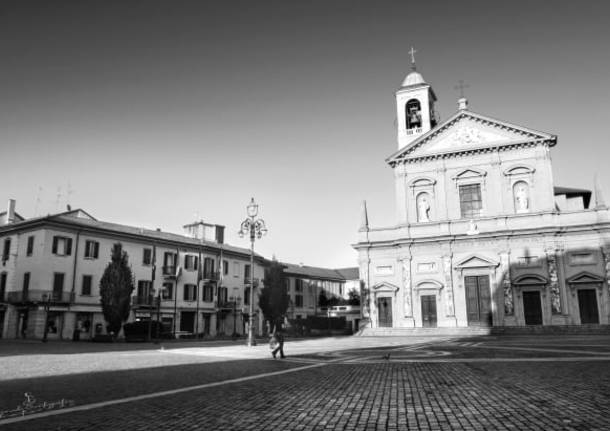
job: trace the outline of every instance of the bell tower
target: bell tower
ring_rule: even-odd
[[[430,85],[425,82],[422,76],[416,69],[414,55],[417,51],[412,48],[409,52],[411,56],[411,71],[404,80],[400,89],[396,93],[398,150],[404,147],[436,126],[438,120],[434,108],[436,97]]]

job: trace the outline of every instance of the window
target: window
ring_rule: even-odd
[[[92,276],[90,275],[83,275],[82,282],[81,294],[87,296],[91,295],[92,280]]]
[[[184,295],[183,299],[186,301],[195,301],[196,299],[196,287],[198,287],[194,284],[185,284],[184,287]]]
[[[9,259],[10,253],[11,240],[10,238],[6,238],[4,242],[4,246],[3,250],[2,259],[3,262],[7,261]]]
[[[84,257],[90,259],[97,259],[99,255],[99,242],[91,240],[87,240],[85,243],[85,248]]]
[[[54,236],[53,239],[52,249],[52,253],[61,256],[66,256],[71,255],[72,239],[70,238],[58,236]]]
[[[248,264],[244,265],[244,280],[247,282],[251,281],[250,280],[250,266],[251,265]]]
[[[214,259],[207,257],[204,260],[204,279],[214,279]]]
[[[164,256],[163,275],[174,275],[176,274],[176,270],[177,254],[172,252],[166,252],[165,251]]]
[[[303,296],[298,294],[296,295],[295,296],[295,306],[298,307],[303,307]]]
[[[240,271],[240,266],[239,262],[233,262],[233,276],[235,277],[239,277]]]
[[[152,295],[152,282],[148,280],[140,280],[138,281],[137,292],[137,296],[140,298],[146,298]]]
[[[3,301],[4,299],[6,287],[7,279],[7,273],[5,272],[1,273],[0,274],[0,301]]]
[[[207,284],[203,286],[203,301],[206,302],[212,302],[213,300],[213,285]]]
[[[63,273],[54,273],[53,292],[53,298],[56,300],[61,300],[63,289],[65,274]]]
[[[223,260],[223,266],[222,271],[223,269],[223,275],[228,275],[229,271],[229,262],[227,260]]]
[[[473,218],[481,216],[482,202],[480,184],[472,184],[470,185],[460,185],[459,189],[461,216],[463,218]]]
[[[407,103],[405,109],[406,128],[409,129],[417,128],[422,126],[421,110],[421,106],[420,102],[416,99],[410,99]]]
[[[228,300],[228,288],[226,287],[220,287],[218,291],[218,301],[222,303],[226,303]]]
[[[27,292],[29,291],[30,279],[30,272],[26,272],[25,274],[24,272],[23,282],[23,286],[22,291],[24,294],[24,299],[27,298]]]
[[[162,286],[161,297],[165,300],[169,300],[173,299],[173,283],[169,282],[165,282]]]
[[[27,242],[26,256],[31,256],[33,255],[34,243],[34,236],[29,236]]]
[[[147,266],[152,264],[152,249],[150,248],[144,248],[143,251],[142,260],[142,264]]]
[[[198,257],[193,255],[185,255],[185,261],[184,265],[186,270],[192,271],[197,270],[198,264]]]
[[[303,292],[303,280],[301,279],[295,279],[295,292]]]

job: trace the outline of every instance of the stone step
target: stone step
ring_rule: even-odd
[[[365,328],[354,335],[360,336],[437,336],[460,335],[487,335],[491,332],[491,328],[479,327],[451,327],[447,328]]]
[[[475,327],[421,328],[364,328],[355,334],[357,336],[448,336],[509,335],[548,334],[610,334],[610,325],[537,325],[518,327]]]

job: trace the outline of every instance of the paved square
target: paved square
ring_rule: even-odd
[[[32,392],[41,400],[74,399],[75,407],[20,418],[0,420],[7,430],[209,430],[213,429],[242,430],[286,429],[297,430],[343,429],[506,430],[610,430],[610,338],[602,336],[538,336],[534,337],[484,337],[460,340],[441,337],[344,338],[292,341],[286,343],[287,361],[273,360],[264,344],[250,349],[242,346],[194,344],[166,346],[165,350],[132,348],[114,352],[72,353],[65,355],[28,352],[0,357],[0,409],[13,408],[22,401],[24,391]],[[49,373],[29,364],[46,360],[53,372]],[[21,379],[6,370],[18,363]]]

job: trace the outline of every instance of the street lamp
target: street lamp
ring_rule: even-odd
[[[233,311],[233,331],[232,338],[235,340],[238,336],[238,334],[236,330],[236,310],[237,302],[238,298],[237,293],[238,288],[234,286],[233,291],[232,301]]]
[[[50,303],[51,299],[51,295],[46,293],[42,294],[42,298],[44,305],[45,314],[44,331],[43,335],[42,342],[47,343],[49,321],[48,323],[49,315]]]
[[[248,217],[241,223],[241,227],[238,233],[241,239],[242,238],[249,233],[251,245],[250,283],[250,290],[249,294],[250,298],[249,302],[248,331],[248,339],[247,343],[248,347],[256,345],[253,330],[253,294],[254,284],[253,280],[254,264],[254,243],[256,238],[260,239],[267,231],[264,220],[255,218],[258,214],[258,203],[257,205],[252,197],[251,200],[247,207],[247,211]]]

